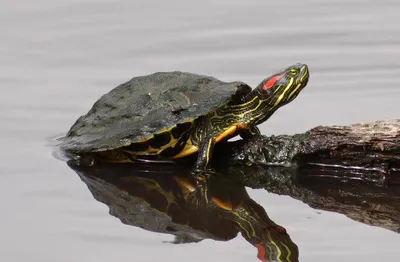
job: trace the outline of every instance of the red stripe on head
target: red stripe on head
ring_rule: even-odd
[[[284,76],[284,72],[283,74],[280,74],[275,76],[271,78],[263,85],[263,89],[266,90],[274,86],[277,81],[282,77]]]
[[[266,249],[260,244],[256,244],[255,246],[257,247],[258,251],[258,253],[257,258],[262,261],[265,262],[267,261],[265,257],[266,255]]]

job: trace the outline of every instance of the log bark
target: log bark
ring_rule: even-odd
[[[348,126],[318,126],[302,134],[273,136],[256,136],[246,141],[240,140],[222,145],[216,150],[222,150],[226,153],[216,153],[215,162],[222,165],[239,163],[249,165],[256,163],[271,166],[275,165],[305,169],[331,172],[340,170],[346,173],[353,173],[373,182],[385,184],[389,183],[400,184],[400,120],[387,120],[368,123],[361,123]]]

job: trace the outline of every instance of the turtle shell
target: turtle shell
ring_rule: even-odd
[[[82,116],[76,121],[67,134],[62,140],[61,149],[74,153],[86,153],[110,150],[147,140],[156,134],[174,127],[178,124],[190,121],[217,109],[234,99],[240,98],[252,90],[249,86],[241,82],[224,82],[212,77],[176,71],[177,72],[161,72],[133,78],[129,81],[118,86],[100,98],[93,106],[87,114]]]

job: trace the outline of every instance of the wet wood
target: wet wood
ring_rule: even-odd
[[[273,136],[258,136],[245,141],[237,141],[223,145],[217,150],[232,150],[229,159],[218,158],[215,162],[244,163],[248,165],[253,163],[267,165],[294,166],[298,168],[305,168],[323,170],[350,170],[355,173],[368,174],[375,180],[379,180],[383,183],[387,182],[389,177],[391,183],[400,183],[400,120],[387,120],[367,123],[360,123],[347,126],[318,126],[304,133],[291,136],[287,135]],[[217,152],[217,156],[224,155]]]

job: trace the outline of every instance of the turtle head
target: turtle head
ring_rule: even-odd
[[[292,101],[308,83],[309,75],[309,71],[307,65],[298,63],[287,68],[283,71],[276,74],[264,80],[258,85],[257,90],[259,93],[261,99],[267,101],[270,107],[276,109]]]
[[[267,120],[280,107],[294,100],[304,87],[307,85],[309,77],[309,71],[307,65],[303,64],[296,64],[291,66],[280,72],[265,79],[246,97],[244,105],[248,107],[247,110],[251,112],[248,119],[253,124],[257,125]],[[248,102],[250,101],[255,101],[252,103]]]

